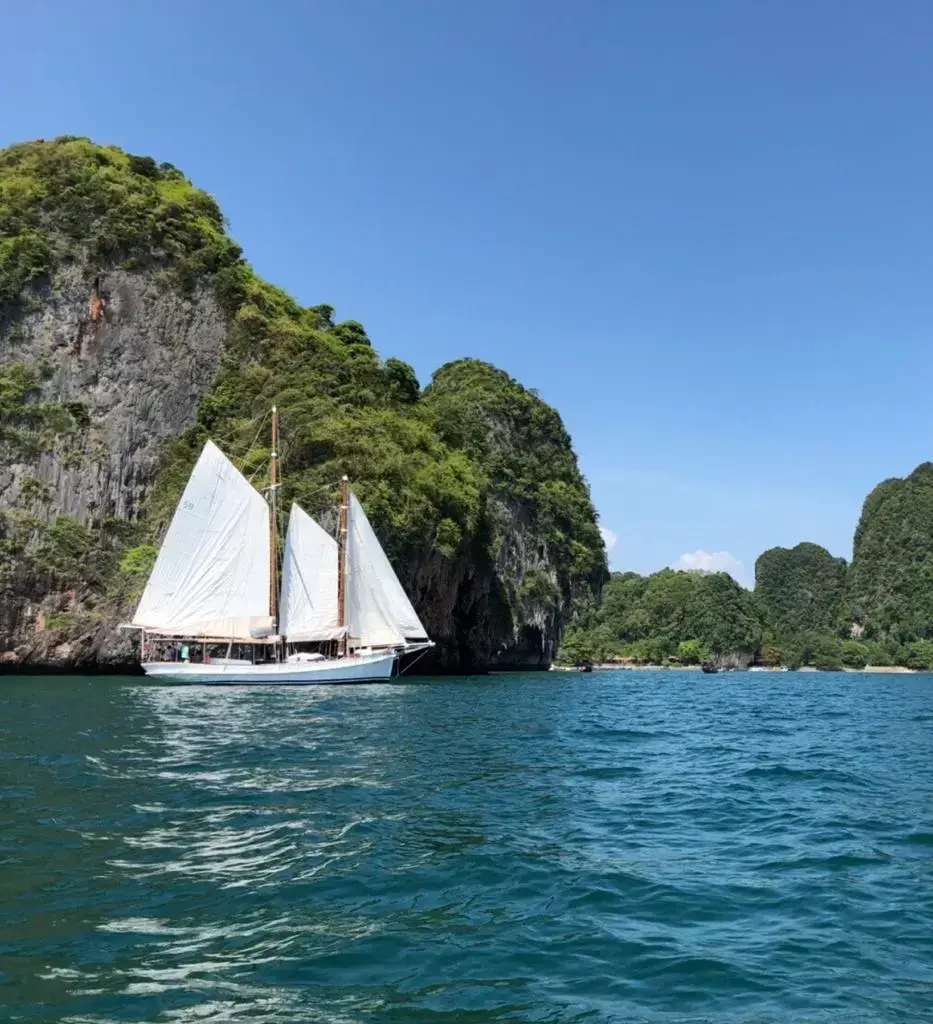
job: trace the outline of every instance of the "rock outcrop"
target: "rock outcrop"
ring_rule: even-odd
[[[544,668],[554,659],[564,628],[579,601],[599,593],[608,576],[603,557],[592,558],[603,546],[569,438],[557,413],[502,371],[477,360],[459,360],[438,369],[422,401],[441,437],[454,449],[466,451],[485,471],[487,479],[483,527],[464,566],[484,566],[480,576],[462,578],[457,588],[462,605],[449,621],[473,624],[487,635],[474,636],[472,643],[489,652],[488,661],[497,667]]]
[[[263,417],[274,401],[281,409],[287,482],[282,500],[298,499],[324,515],[339,476],[347,471],[439,648],[427,669],[454,671],[547,667],[577,601],[594,599],[606,577],[605,556],[586,486],[557,413],[510,378],[489,365],[466,359],[441,369],[423,396],[411,368],[394,358],[381,362],[359,323],[335,323],[330,307],[301,308],[287,295],[257,279],[226,232],[215,201],[192,186],[175,168],[77,138],[12,146],[0,159],[0,669],[127,669],[135,664],[132,639],[115,628],[131,611],[145,577],[146,553],[157,543],[201,444],[211,435],[250,473],[264,462]]]
[[[53,445],[33,458],[18,460],[14,451],[6,453],[0,466],[0,507],[13,508],[21,504],[23,482],[28,479],[38,481],[47,496],[46,515],[65,514],[85,526],[102,518],[136,519],[142,512],[166,442],[193,424],[200,399],[214,384],[227,334],[227,321],[210,289],[200,289],[189,298],[159,284],[149,272],[112,270],[98,274],[98,267],[74,263],[59,270],[52,279],[26,292],[27,309],[0,343],[1,361],[42,368],[39,385],[29,397],[31,401],[83,408],[87,416],[78,438]],[[95,298],[102,303],[97,320],[89,311]]]

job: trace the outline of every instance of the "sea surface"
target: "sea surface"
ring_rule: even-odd
[[[864,1022],[933,1020],[933,676],[607,672],[429,680],[378,686],[253,689],[169,688],[134,679],[0,677],[0,1020],[34,1024],[164,1022],[483,1024],[490,1022]]]

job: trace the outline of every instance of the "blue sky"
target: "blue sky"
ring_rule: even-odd
[[[84,3],[47,1],[0,8],[4,52],[0,91],[0,144],[72,132],[173,162],[221,201],[234,234],[259,272],[308,304],[330,302],[341,318],[362,320],[381,352],[411,361],[424,384],[441,363],[465,355],[491,360],[540,392],[565,417],[604,525],[616,536],[613,567],[649,571],[669,563],[725,565],[750,582],[755,556],[768,546],[813,540],[848,558],[861,500],[874,484],[933,456],[930,397],[933,374],[933,119],[932,5],[927,1],[661,0],[657,2],[517,0],[377,0]]]

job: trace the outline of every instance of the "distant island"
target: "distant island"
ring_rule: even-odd
[[[913,670],[933,670],[933,463],[923,463],[907,477],[884,480],[866,498],[855,534],[851,565],[812,542],[764,551],[755,562],[755,590],[748,591],[726,574],[663,570],[649,576],[614,572],[600,598],[579,611],[564,638],[557,660],[560,665],[582,665],[617,661],[638,664],[711,665],[723,667],[784,666],[793,669],[808,666],[824,670],[896,665]]]

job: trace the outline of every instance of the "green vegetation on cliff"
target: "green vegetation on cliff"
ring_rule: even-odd
[[[392,554],[401,559],[423,545],[439,546],[452,556],[462,535],[474,532],[482,511],[483,469],[464,453],[444,444],[417,398],[417,384],[407,392],[399,386],[399,379],[415,380],[411,368],[397,360],[383,365],[359,324],[334,324],[329,308],[302,309],[284,294],[255,279],[246,281],[244,297],[232,321],[227,350],[216,385],[201,402],[197,424],[172,447],[171,459],[156,485],[152,513],[156,526],[167,521],[196,453],[209,435],[258,477],[264,470],[268,453],[268,414],[273,404],[278,405],[283,439],[284,503],[296,499],[313,509],[336,501],[337,480],[348,472],[377,527],[386,530]]]
[[[745,663],[751,662],[761,645],[763,629],[760,613],[753,596],[725,573],[684,572],[667,569],[645,577],[633,573],[615,574],[604,589],[601,606],[587,620],[579,619],[568,633],[561,652],[561,660],[572,662],[623,659],[655,663],[671,659],[688,664],[736,658]]]
[[[20,362],[15,362],[4,366],[0,364],[0,465],[14,460],[35,457],[56,442],[63,443],[85,428],[89,419],[86,407],[80,403],[61,403],[42,401],[40,397],[43,369]]]
[[[208,275],[222,288],[237,293],[242,273],[241,249],[225,235],[222,214],[211,196],[195,187],[170,164],[128,154],[115,147],[96,145],[85,138],[63,137],[52,142],[39,141],[15,145],[0,152],[0,313],[20,300],[27,285],[50,277],[57,266],[83,259],[100,266],[120,265],[125,267],[158,266],[168,267],[175,282],[188,289]]]
[[[451,363],[438,370],[424,396],[424,407],[440,437],[452,448],[466,452],[482,468],[505,512],[518,503],[524,504],[534,517],[533,530],[557,562],[575,574],[601,576],[605,569],[603,545],[569,437],[557,412],[500,370],[477,360],[467,359]]]
[[[923,463],[904,479],[889,479],[880,484],[867,496],[855,534],[853,560],[850,571],[848,599],[853,619],[863,627],[866,636],[891,644],[908,645],[915,640],[933,638],[933,463]]]
[[[920,670],[933,669],[933,463],[925,463],[906,478],[885,480],[867,497],[856,532],[851,566],[814,543],[802,543],[790,549],[772,547],[757,558],[755,592],[743,591],[734,583],[712,588],[704,581],[729,578],[664,571],[648,577],[617,573],[604,590],[602,606],[588,616],[577,616],[565,639],[560,658],[568,663],[619,659],[690,664],[705,660],[745,663],[752,659],[762,664],[833,669],[894,665]]]
[[[500,618],[486,644],[506,647],[521,624],[533,623],[555,643],[574,601],[593,600],[606,573],[604,553],[587,487],[558,414],[506,374],[474,359],[443,366],[423,394],[413,368],[398,359],[381,360],[360,323],[336,321],[331,306],[302,307],[283,291],[257,278],[226,231],[215,199],[193,186],[174,166],[69,136],[56,141],[25,143],[0,152],[0,443],[20,477],[45,455],[59,457],[70,436],[80,439],[100,410],[44,400],[44,366],[16,356],[25,316],[54,297],[64,268],[80,273],[91,303],[106,302],[106,276],[119,270],[184,296],[213,295],[228,323],[217,379],[205,383],[195,422],[167,445],[161,466],[131,522],[92,513],[81,523],[62,516],[48,487],[33,488],[30,508],[4,509],[0,492],[0,542],[9,556],[1,585],[11,599],[71,587],[85,609],[107,601],[126,604],[141,586],[152,552],[205,438],[211,437],[259,482],[266,469],[269,408],[278,405],[282,432],[283,504],[298,499],[312,514],[335,503],[338,478],[347,472],[415,599],[437,603],[437,590],[459,564],[462,587],[476,576],[473,565],[495,581],[469,583],[485,602],[483,615]],[[96,568],[82,576],[80,558]]]
[[[832,669],[895,665],[917,670],[933,670],[933,463],[923,463],[906,477],[884,480],[866,498],[855,533],[851,565],[816,544],[802,543],[791,549],[774,548],[764,552],[757,561],[755,592],[745,593],[744,606],[762,626],[754,655],[759,663]],[[628,657],[643,661],[675,660],[688,664],[707,655],[716,660],[719,653],[712,648],[692,614],[692,587],[684,582],[671,589],[675,611],[667,620],[651,614],[639,597],[650,590],[648,582],[674,575],[667,572],[650,577],[615,576],[604,592],[603,605],[595,615],[577,618],[566,638],[560,657],[569,662]],[[743,636],[727,635],[724,649],[739,660],[745,660],[751,632]],[[722,622],[730,622],[730,610],[720,602],[715,613]]]
[[[838,626],[845,596],[847,566],[844,559],[833,557],[824,547],[804,541],[791,549],[773,547],[760,555],[755,564],[755,593],[767,622],[779,642],[810,630],[834,631]]]

